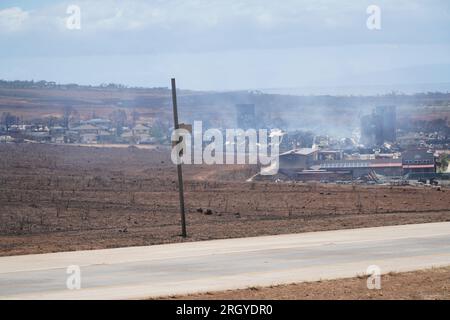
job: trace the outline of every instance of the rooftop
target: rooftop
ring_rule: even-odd
[[[291,150],[281,154],[280,156],[287,155],[309,155],[314,153],[320,150],[316,149],[317,148],[299,148],[301,149],[297,149]]]
[[[402,167],[402,159],[374,159],[372,160],[351,160],[331,161],[327,161],[321,162],[316,166],[322,169],[341,168],[369,168],[392,167]]]
[[[85,124],[78,126],[70,129],[74,131],[85,130],[97,130],[99,129],[95,126],[90,124]]]

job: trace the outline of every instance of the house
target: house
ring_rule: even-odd
[[[82,124],[82,125],[75,127],[71,128],[70,132],[74,132],[76,133],[78,137],[78,141],[81,143],[87,144],[96,143],[98,142],[98,136],[101,130],[101,129],[93,125],[89,124]]]
[[[61,144],[66,142],[66,140],[64,136],[65,135],[52,135],[51,138],[51,142],[54,143]]]
[[[81,136],[81,135],[90,134],[98,134],[100,129],[96,126],[89,124],[82,124],[82,125],[75,127],[71,128],[71,131],[75,131],[76,132]]]
[[[84,124],[91,125],[92,125],[101,129],[108,130],[112,127],[112,123],[111,121],[107,119],[95,118],[96,119],[91,119],[84,122]]]
[[[102,143],[114,143],[115,141],[115,136],[113,133],[113,132],[106,130],[99,130],[99,132],[97,136],[97,142]]]
[[[150,135],[151,133],[151,128],[143,124],[138,124],[132,129],[133,133],[133,135]]]
[[[143,124],[137,124],[132,130],[132,134],[136,143],[150,143],[152,142],[151,135],[151,128]]]
[[[32,140],[40,142],[51,142],[51,137],[49,133],[44,131],[38,131],[34,132],[31,132],[27,133],[27,136]]]
[[[75,131],[70,130],[65,132],[65,136],[67,141],[65,142],[70,143],[75,143],[79,140],[79,136],[77,132]]]
[[[79,139],[81,143],[88,144],[96,144],[98,141],[98,136],[97,134],[87,133],[82,133],[84,134],[80,134],[80,139]]]
[[[14,142],[14,138],[10,137],[12,136],[6,135],[1,135],[0,138],[0,143],[5,143]]]
[[[50,135],[54,136],[57,135],[63,135],[65,133],[65,129],[63,127],[59,126],[53,126],[55,127],[51,127],[49,131],[50,131]]]
[[[134,141],[134,136],[132,131],[130,130],[125,130],[120,136],[122,141],[126,143],[132,144],[136,141]]]

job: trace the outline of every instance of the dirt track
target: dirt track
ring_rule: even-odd
[[[0,150],[0,255],[7,255],[155,244],[180,241],[178,198],[175,167],[171,164],[168,149],[149,150],[63,146],[2,144]],[[450,190],[407,187],[326,185],[314,184],[279,184],[264,182],[244,182],[256,171],[251,166],[184,166],[188,216],[188,241],[362,227],[440,221],[450,221]],[[213,214],[204,214],[208,208]]]

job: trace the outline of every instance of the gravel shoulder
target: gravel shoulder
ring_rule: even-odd
[[[450,267],[444,267],[412,272],[402,273],[390,273],[381,276],[381,290],[369,290],[367,287],[367,278],[363,276],[355,278],[303,283],[285,285],[269,287],[256,287],[240,290],[234,290],[182,296],[175,296],[162,298],[169,300],[243,300],[247,299],[254,300],[450,300]]]

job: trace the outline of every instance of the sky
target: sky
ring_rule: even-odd
[[[312,0],[124,0],[69,1],[47,0],[39,1],[1,0],[0,5],[0,79],[41,80],[85,84],[118,83],[132,86],[155,87],[169,87],[171,77],[176,77],[180,88],[200,90],[234,90],[291,88],[379,86],[394,90],[409,85],[419,87],[426,84],[426,89],[442,88],[442,84],[450,84],[450,0],[342,0],[338,1]],[[80,9],[80,29],[67,28],[68,19],[74,18],[67,11],[73,4]],[[366,12],[372,4],[380,9],[379,29],[369,29],[366,24],[373,12]]]

